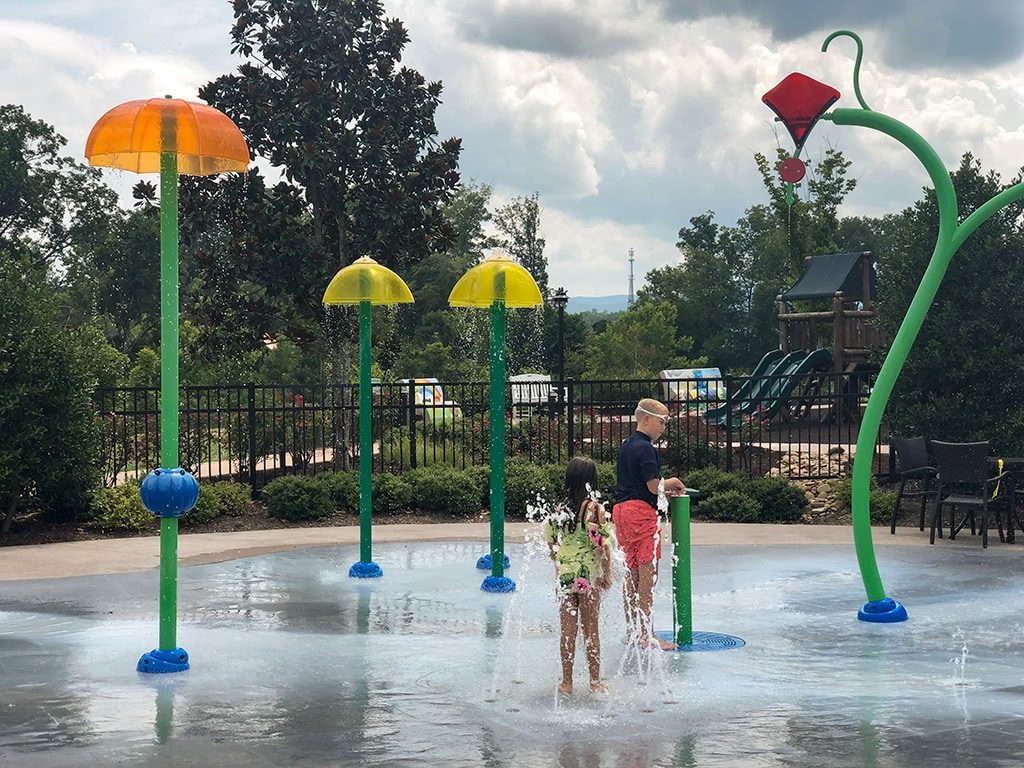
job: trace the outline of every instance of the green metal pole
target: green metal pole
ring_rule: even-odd
[[[160,169],[161,319],[161,351],[160,463],[163,468],[173,469],[179,465],[179,373],[178,220],[177,158],[175,152],[162,152]],[[160,590],[159,649],[176,650],[177,554],[178,518],[160,518]],[[165,120],[162,128],[163,147],[173,147],[175,142],[173,119]]]
[[[673,549],[673,564],[672,568],[675,617],[676,615],[675,640],[678,646],[692,646],[692,600],[690,522],[690,499],[686,494],[671,498],[671,513],[672,517],[671,530]]]
[[[505,461],[505,389],[506,367],[506,330],[505,275],[500,273],[495,278],[495,300],[491,306],[490,375],[490,525],[492,576],[503,577],[504,545]]]
[[[359,305],[360,382],[359,389],[360,468],[360,561],[366,563],[372,562],[372,453],[373,449],[372,432],[371,353],[371,341],[372,307],[369,300],[362,300]]]

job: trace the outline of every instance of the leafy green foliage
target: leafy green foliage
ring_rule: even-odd
[[[881,524],[889,522],[896,502],[896,491],[880,486],[875,478],[871,478],[869,503],[872,524]],[[852,483],[851,478],[847,477],[832,481],[832,488],[834,496],[841,509],[852,512]]]
[[[1019,456],[1024,449],[1024,402],[1021,397],[1019,372],[1024,363],[1024,264],[1019,256],[1024,250],[1024,224],[1019,203],[1003,208],[969,237],[953,258],[895,388],[888,412],[892,427],[900,433],[954,441],[991,440],[995,452]],[[889,247],[879,257],[880,325],[886,334],[896,333],[934,249],[938,221],[937,205],[934,190],[927,189],[922,199],[899,215]],[[1008,186],[995,171],[985,173],[979,160],[966,153],[952,176],[962,219]]]
[[[56,298],[39,273],[24,261],[0,254],[0,436],[0,515],[4,515],[0,532],[7,532],[19,507],[34,497],[57,516],[64,517],[86,507],[87,494],[99,481],[97,430],[91,402],[96,373],[76,332],[66,331],[60,323]]]
[[[676,338],[676,307],[668,301],[655,302],[639,302],[608,325],[607,329],[592,339],[586,376],[599,379],[620,378],[656,378],[659,371],[668,368],[696,367],[707,361],[687,359],[691,343],[688,337]]]
[[[315,477],[301,476],[288,476],[275,479],[263,487],[263,497],[266,502],[268,514],[272,517],[289,521],[316,520],[330,516],[334,511],[334,505],[326,488]]]
[[[94,491],[91,498],[92,525],[102,530],[112,532],[137,532],[158,527],[157,518],[144,508],[142,503],[138,484],[130,483],[112,488],[101,488]]]
[[[803,489],[781,477],[766,477],[751,479],[746,486],[745,492],[760,504],[760,522],[800,522],[807,507],[807,496]]]
[[[401,476],[386,474],[375,474],[372,478],[373,513],[392,514],[409,509],[413,496],[413,487]]]
[[[522,460],[510,460],[506,462],[505,514],[508,519],[522,520],[526,517],[528,504],[535,504],[539,493],[546,501],[553,501],[561,490],[561,483],[553,488],[553,480],[551,471],[543,466],[532,464]]]
[[[712,520],[728,522],[761,522],[762,509],[759,503],[749,496],[735,490],[720,493],[706,500],[702,499],[697,506],[697,510],[701,518]]]
[[[726,472],[713,466],[687,473],[683,479],[686,485],[699,491],[700,495],[696,506],[695,515],[701,518],[739,522],[759,522],[770,523],[799,522],[807,506],[806,494],[801,488],[780,477],[750,478],[742,474]]]
[[[187,527],[203,525],[223,516],[240,516],[252,507],[250,487],[230,480],[211,483],[201,483],[199,499],[195,507],[180,518],[181,527]]]
[[[445,512],[469,518],[478,515],[482,508],[481,501],[482,492],[481,475],[476,472],[465,471],[439,465],[414,470],[403,475],[412,489],[412,505],[419,509],[430,512]]]
[[[349,511],[358,511],[360,497],[359,476],[358,472],[351,471],[343,472],[329,472],[317,476],[317,480],[322,484],[329,494],[335,507]]]

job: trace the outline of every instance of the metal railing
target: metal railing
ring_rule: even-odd
[[[855,444],[861,412],[876,375],[874,371],[852,373],[813,373],[795,377],[728,377],[698,380],[575,380],[506,383],[506,456],[536,463],[562,463],[578,453],[602,461],[615,461],[620,444],[634,429],[633,414],[638,399],[653,396],[666,404],[672,417],[658,446],[663,467],[679,473],[711,465],[756,476],[772,473],[807,479],[830,479],[843,474]],[[358,467],[358,385],[276,386],[252,384],[184,387],[181,392],[180,443],[181,464],[202,479],[232,479],[249,484],[254,492],[276,476]],[[488,382],[446,382],[426,384],[415,382],[372,384],[374,471],[397,472],[438,463],[455,467],[487,466],[489,453]],[[100,449],[105,485],[136,479],[159,464],[159,392],[157,388],[104,388],[97,391],[95,404],[101,429]],[[888,440],[883,431],[873,457],[875,474],[887,474],[889,464],[882,447]]]

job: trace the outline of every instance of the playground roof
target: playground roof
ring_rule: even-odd
[[[826,299],[832,299],[838,291],[842,291],[847,300],[864,300],[863,275],[860,263],[862,257],[867,257],[870,252],[848,252],[812,256],[807,262],[804,272],[796,284],[782,294],[783,301]],[[869,289],[873,296],[875,287],[875,273],[872,265]]]

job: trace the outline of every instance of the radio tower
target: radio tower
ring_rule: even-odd
[[[628,252],[629,254],[629,271],[628,294],[628,307],[632,307],[634,303],[634,249],[630,248]]]

